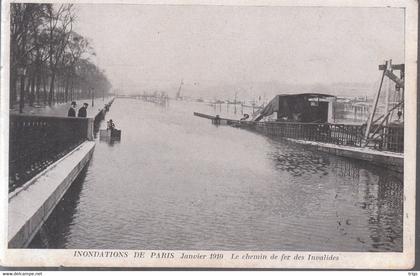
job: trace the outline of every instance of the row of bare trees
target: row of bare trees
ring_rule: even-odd
[[[10,7],[11,22],[10,29],[10,105],[13,109],[18,103],[21,111],[25,103],[31,106],[38,105],[51,105],[57,102],[65,102],[77,99],[89,98],[93,95],[105,95],[109,93],[111,86],[105,75],[89,58],[95,54],[87,39],[73,31],[73,25],[76,19],[75,7],[71,4],[63,4],[59,5],[51,4],[19,3],[13,3]]]

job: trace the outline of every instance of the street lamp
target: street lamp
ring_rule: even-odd
[[[26,68],[22,67],[20,68],[18,68],[17,72],[20,77],[20,92],[19,109],[19,113],[23,113],[24,101],[24,94],[26,70]]]

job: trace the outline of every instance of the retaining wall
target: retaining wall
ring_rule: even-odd
[[[104,118],[105,114],[109,109],[115,98],[111,98],[109,102],[102,108],[99,109],[92,117],[88,116],[87,131],[86,136],[87,140],[60,159],[49,166],[44,170],[21,186],[9,194],[8,215],[8,248],[20,248],[27,247],[40,228],[47,219],[73,182],[90,161],[95,147],[94,136],[94,124]]]
[[[79,174],[88,163],[92,156],[95,144],[93,141],[86,141],[42,172],[26,183],[19,189],[9,194],[8,227],[8,244],[9,248],[20,248],[27,247],[44,222],[45,222],[57,204]]]

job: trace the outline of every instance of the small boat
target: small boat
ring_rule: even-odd
[[[121,130],[115,129],[106,129],[104,130],[100,130],[100,139],[103,140],[114,139],[118,140],[121,139]]]

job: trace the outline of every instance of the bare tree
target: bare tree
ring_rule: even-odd
[[[51,105],[54,97],[55,79],[57,71],[57,68],[62,59],[72,30],[74,18],[73,9],[73,4],[62,4],[55,10],[52,6],[48,11],[48,22],[49,22],[47,31],[49,34],[49,67],[51,76],[50,79],[50,86],[49,93],[48,104]]]
[[[104,73],[88,59],[95,54],[87,39],[73,31],[73,24],[76,19],[74,6],[70,4],[55,5],[51,4],[31,4],[13,3],[11,7],[11,12],[10,91],[10,104],[12,108],[17,103],[19,87],[19,102],[21,110],[26,101],[30,106],[36,102],[39,106],[42,97],[44,104],[51,104],[57,100],[62,101],[73,100],[75,94],[82,98],[91,97],[90,89],[103,89],[101,94],[107,94],[111,86]]]
[[[17,91],[18,71],[21,78],[21,91],[24,91],[24,86],[25,80],[24,73],[30,60],[30,56],[35,49],[37,45],[35,41],[40,27],[42,23],[45,12],[52,4],[22,4],[12,3],[11,8],[10,41],[11,45],[10,54],[10,83],[11,105],[15,104],[17,100]]]

